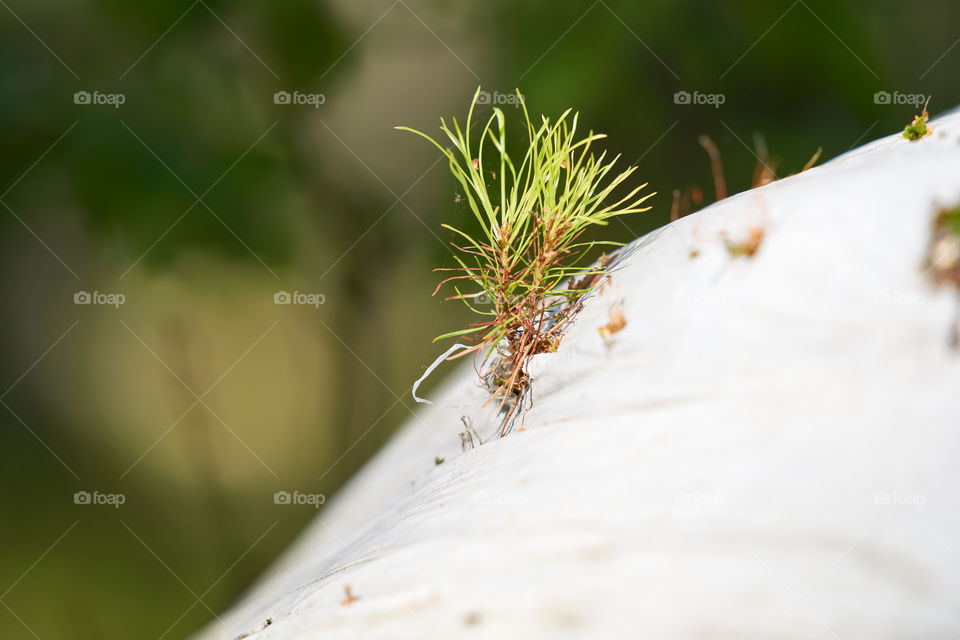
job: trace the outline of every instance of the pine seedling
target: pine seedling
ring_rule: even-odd
[[[470,139],[480,89],[475,93],[463,129],[455,118],[450,126],[441,118],[441,129],[450,145],[446,146],[425,133],[405,127],[396,127],[427,139],[445,155],[468,208],[479,225],[479,234],[445,224],[441,225],[455,235],[454,243],[456,267],[436,270],[453,273],[438,283],[434,296],[445,284],[454,290],[449,299],[461,300],[479,318],[464,329],[444,334],[434,339],[461,338],[470,344],[450,360],[470,353],[482,354],[488,370],[478,372],[506,414],[505,425],[528,382],[525,365],[533,355],[555,351],[564,328],[578,309],[587,282],[595,282],[607,264],[603,261],[585,270],[580,266],[592,249],[601,246],[619,246],[618,242],[586,241],[581,236],[591,227],[605,225],[616,216],[647,211],[642,205],[653,193],[641,195],[646,183],[617,198],[612,195],[634,172],[636,167],[612,173],[619,156],[607,160],[606,151],[595,157],[591,147],[605,135],[592,133],[577,139],[578,115],[569,109],[554,121],[542,116],[539,125],[532,122],[522,95],[517,91],[529,145],[519,162],[507,152],[505,112],[495,106],[477,138]]]

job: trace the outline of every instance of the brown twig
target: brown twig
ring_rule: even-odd
[[[715,199],[720,200],[727,197],[727,193],[721,158],[719,149],[712,139],[705,134],[700,136],[698,142],[707,152],[710,159],[715,191]]]

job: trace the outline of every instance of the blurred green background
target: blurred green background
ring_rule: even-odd
[[[232,602],[317,512],[311,505],[274,504],[276,491],[331,495],[411,415],[410,384],[442,348],[430,339],[465,322],[465,309],[430,297],[437,267],[451,264],[440,224],[467,219],[439,155],[422,141],[391,128],[402,123],[436,134],[439,116],[463,115],[478,84],[495,97],[519,87],[534,114],[578,108],[584,125],[611,135],[605,147],[622,155],[657,192],[653,210],[609,227],[612,239],[629,240],[668,221],[672,190],[697,183],[712,200],[710,169],[697,135],[708,133],[721,148],[731,193],[748,188],[756,162],[755,134],[761,133],[781,176],[798,171],[820,145],[826,159],[904,126],[916,111],[914,96],[933,94],[933,114],[960,102],[956,71],[960,58],[960,7],[953,1],[749,2],[600,0],[596,2],[387,0],[159,2],[0,0],[0,257],[3,261],[0,384],[0,638],[178,638],[187,636]],[[321,306],[273,304],[279,291],[323,294]],[[77,292],[123,295],[123,305],[75,304]],[[76,504],[75,494],[86,491],[95,501],[121,494],[124,504]],[[696,104],[697,95],[723,94],[722,105]],[[674,100],[686,90],[690,105]]]

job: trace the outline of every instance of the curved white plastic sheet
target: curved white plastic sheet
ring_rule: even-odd
[[[460,453],[461,416],[467,414],[478,427],[494,425],[471,366],[464,365],[439,394],[337,496],[241,602],[197,636],[204,640],[342,638],[864,638],[960,638],[960,348],[951,342],[960,309],[957,290],[933,285],[924,263],[936,207],[960,203],[960,117],[948,116],[935,121],[935,134],[914,144],[892,135],[805,173],[735,196],[670,225],[638,245],[613,268],[612,282],[589,299],[556,353],[537,357],[531,365],[533,404],[509,436]],[[736,257],[726,248],[763,235],[754,257]],[[627,325],[606,339],[600,336],[614,309],[622,313]],[[344,604],[346,586],[357,599]]]

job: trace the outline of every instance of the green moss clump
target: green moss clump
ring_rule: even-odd
[[[944,211],[940,214],[941,223],[955,235],[960,236],[960,206],[952,209]]]
[[[926,124],[927,117],[925,113],[923,116],[915,116],[914,120],[904,129],[903,137],[911,141],[915,141],[924,137],[930,133]]]
[[[929,118],[927,107],[929,100],[929,96],[924,107],[922,115],[916,115],[911,123],[904,128],[903,137],[910,141],[916,141],[932,134],[933,129],[927,127],[927,122]]]

